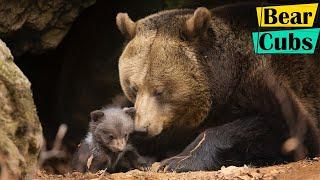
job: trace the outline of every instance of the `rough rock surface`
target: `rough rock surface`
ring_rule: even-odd
[[[0,128],[0,165],[2,170],[6,168],[6,172],[1,172],[2,176],[5,173],[17,176],[24,176],[33,174],[36,169],[38,156],[42,142],[42,129],[36,112],[29,81],[15,64],[10,51],[4,42],[0,40]]]
[[[19,55],[25,52],[36,52],[38,53],[48,49],[55,48],[61,41],[68,31],[72,23],[83,9],[95,3],[95,0],[17,0],[0,0],[0,38],[6,42],[11,49],[14,55]]]

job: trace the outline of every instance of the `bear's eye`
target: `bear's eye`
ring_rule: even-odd
[[[159,97],[163,95],[164,91],[162,90],[155,90],[153,94],[155,97]]]
[[[138,91],[138,90],[137,86],[133,85],[129,85],[131,86],[129,87],[131,92],[136,95]]]
[[[182,30],[180,31],[179,32],[179,38],[183,41],[187,41],[187,37],[186,36],[183,32]]]

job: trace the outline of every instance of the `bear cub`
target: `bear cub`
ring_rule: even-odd
[[[73,169],[80,172],[87,172],[85,171],[96,172],[99,170],[105,170],[108,172],[113,172],[126,171],[135,168],[142,170],[147,170],[149,166],[145,159],[139,155],[136,149],[128,142],[129,136],[134,130],[134,126],[133,119],[135,115],[135,107],[128,108],[110,107],[108,108],[104,108],[100,110],[96,110],[90,113],[91,119],[89,126],[89,131],[86,137],[80,145],[78,150],[75,154],[73,160]]]

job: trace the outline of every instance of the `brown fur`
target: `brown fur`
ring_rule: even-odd
[[[297,137],[301,143],[293,154],[298,159],[307,155],[313,156],[319,154],[319,145],[318,130],[315,128],[319,121],[320,93],[320,75],[319,54],[302,56],[298,55],[283,56],[285,55],[258,55],[254,54],[251,36],[251,31],[257,31],[255,21],[256,23],[255,5],[236,6],[224,7],[211,10],[211,18],[204,7],[196,10],[171,10],[157,13],[135,22],[136,32],[125,47],[119,61],[120,80],[124,93],[135,105],[137,112],[135,127],[146,132],[151,136],[155,136],[174,131],[184,132],[185,136],[196,129],[201,124],[215,124],[214,122],[225,124],[240,118],[256,116],[270,119],[270,126],[277,124],[284,127],[273,131],[284,138]],[[178,137],[172,134],[170,138]],[[116,21],[122,21],[118,17]],[[259,121],[258,117],[253,121]],[[306,146],[307,150],[302,150]]]
[[[117,17],[117,19],[116,21],[120,31],[128,38],[132,38],[135,34],[135,24],[130,18],[127,13],[119,13]]]
[[[211,100],[208,85],[203,70],[195,72],[201,65],[196,63],[189,63],[185,61],[192,52],[183,52],[184,48],[178,38],[173,37],[169,37],[168,41],[164,41],[163,37],[158,34],[161,34],[152,28],[145,27],[148,23],[137,23],[137,33],[133,40],[128,43],[120,59],[119,65],[121,84],[127,97],[133,102],[135,102],[135,106],[138,111],[135,121],[136,128],[143,130],[147,128],[150,135],[157,135],[163,130],[173,125],[179,128],[194,128],[199,125],[210,109]],[[171,104],[161,108],[156,95],[160,93],[162,95],[159,100]],[[191,96],[190,91],[197,88],[197,93]],[[138,92],[139,94],[135,97],[134,88],[139,88]],[[180,31],[172,31],[176,36],[179,36]],[[175,26],[179,26],[176,24],[167,24],[166,27]],[[169,33],[163,26],[162,33]],[[156,118],[158,123],[147,123],[147,119],[151,121],[156,122]],[[174,57],[173,59],[167,60],[168,57]],[[153,21],[152,26],[158,23]],[[185,126],[186,122],[190,127]],[[176,71],[178,67],[181,71]],[[176,119],[177,116],[183,116]]]

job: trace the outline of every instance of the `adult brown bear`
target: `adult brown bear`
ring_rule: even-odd
[[[146,17],[136,22],[132,21],[126,13],[119,13],[116,20],[119,29],[126,36],[128,40],[119,61],[120,81],[125,94],[135,105],[137,112],[135,119],[135,127],[140,131],[145,132],[151,137],[181,140],[196,131],[200,127],[210,127],[203,132],[178,155],[162,161],[161,169],[180,172],[187,171],[219,169],[223,165],[241,165],[246,164],[263,165],[315,156],[319,154],[319,133],[317,128],[320,115],[320,71],[319,54],[311,55],[258,55],[254,53],[251,35],[252,31],[257,31],[255,4],[239,4],[214,9],[210,11],[205,8],[163,11]]]

